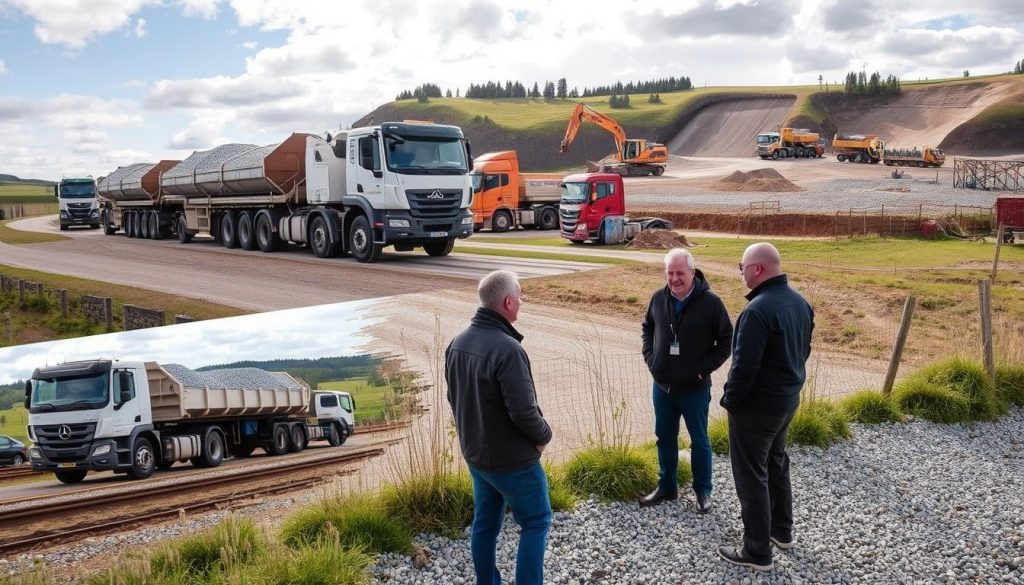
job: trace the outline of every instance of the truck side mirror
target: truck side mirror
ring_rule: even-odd
[[[59,198],[59,186],[58,184],[54,184],[53,187],[53,193],[55,197]]]
[[[473,168],[473,158],[472,154],[471,145],[468,139],[464,139],[465,146],[466,150],[468,168],[471,169]]]
[[[132,399],[132,394],[131,390],[133,381],[130,371],[126,370],[119,371],[119,385],[120,389],[119,396],[119,403],[126,403]]]
[[[27,380],[25,383],[25,390],[24,406],[27,410],[30,408],[31,396],[32,389],[31,380]]]

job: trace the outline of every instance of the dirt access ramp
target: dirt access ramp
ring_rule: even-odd
[[[762,132],[775,130],[784,123],[796,99],[794,96],[748,99],[729,99],[708,105],[696,113],[693,118],[668,144],[669,152],[675,155],[709,157],[753,157],[755,153],[755,137]]]
[[[829,106],[831,117],[840,132],[877,134],[890,146],[937,146],[953,130],[982,112],[986,108],[1009,97],[1024,92],[1024,85],[1011,80],[996,81],[942,85],[918,88],[905,86],[901,95],[894,99],[870,105],[838,107],[834,105]]]

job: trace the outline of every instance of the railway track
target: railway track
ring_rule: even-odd
[[[22,466],[14,467],[0,468],[0,481],[41,475],[43,472],[36,471],[26,464]]]
[[[297,472],[331,465],[350,464],[381,455],[385,449],[379,446],[355,450],[333,456],[290,462],[286,465],[267,466],[176,481],[145,482],[141,487],[110,492],[109,488],[74,494],[74,499],[55,502],[50,498],[29,498],[26,505],[7,510],[0,516],[0,532],[8,532],[43,522],[48,524],[47,529],[0,540],[0,553],[6,554],[30,550],[42,544],[54,544],[112,532],[141,523],[170,518],[223,506],[246,499],[303,489],[324,482],[324,475],[296,478]],[[82,518],[92,512],[120,509],[144,510],[145,511],[92,520]],[[175,502],[173,496],[181,497],[182,493],[207,494],[187,503]],[[265,482],[276,477],[288,478],[287,482]],[[227,493],[214,493],[226,486],[234,487]],[[244,487],[259,482],[263,484]],[[162,505],[160,500],[170,500]]]

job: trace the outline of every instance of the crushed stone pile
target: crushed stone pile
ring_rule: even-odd
[[[666,250],[678,247],[692,247],[686,236],[671,230],[657,229],[643,230],[629,242],[628,246],[641,249],[664,249]]]
[[[782,176],[777,170],[769,168],[761,168],[749,172],[735,171],[730,175],[712,183],[711,188],[720,191],[767,192],[795,192],[804,190]]]

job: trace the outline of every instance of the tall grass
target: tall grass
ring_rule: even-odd
[[[729,455],[729,443],[728,420],[724,418],[720,418],[710,419],[708,427],[708,433],[713,453],[725,456]]]
[[[998,396],[1006,403],[1020,406],[1024,406],[1024,363],[1020,363],[1004,364],[998,365],[996,369],[996,388]]]
[[[596,446],[578,453],[566,463],[565,474],[570,486],[583,498],[593,494],[603,501],[627,501],[635,499],[654,488],[658,480],[658,471],[649,454],[640,449],[621,445],[619,446]]]
[[[997,398],[993,384],[985,370],[979,363],[960,357],[956,357],[927,365],[913,373],[908,379],[933,385],[954,393],[966,399],[968,406],[967,420],[978,421],[990,421],[1005,413],[1005,407]]]
[[[908,379],[901,382],[894,387],[893,398],[903,412],[917,416],[936,423],[950,423],[965,422],[970,420],[970,404],[967,398],[953,391],[920,379]]]
[[[263,554],[267,547],[266,538],[251,520],[229,517],[210,531],[186,537],[159,551],[153,557],[151,565],[155,573],[165,575],[186,575],[192,578],[207,576],[214,572],[220,572],[236,564],[244,564],[250,560]]]
[[[863,389],[843,399],[839,404],[839,408],[850,421],[865,424],[893,423],[902,421],[903,416],[895,402],[880,391],[871,389]]]
[[[387,510],[377,497],[366,494],[331,497],[303,509],[287,518],[281,528],[281,542],[293,548],[313,545],[326,539],[348,548],[358,548],[370,553],[403,553],[412,551],[412,535],[406,524]]]
[[[851,433],[847,421],[837,407],[829,401],[816,399],[803,402],[794,415],[788,430],[787,440],[789,444],[822,447],[827,447],[839,441],[850,437]]]
[[[294,551],[280,546],[273,548],[256,563],[229,573],[228,578],[229,582],[241,585],[364,585],[371,582],[370,576],[367,570],[373,559],[359,547],[348,547],[330,539],[318,541]]]

